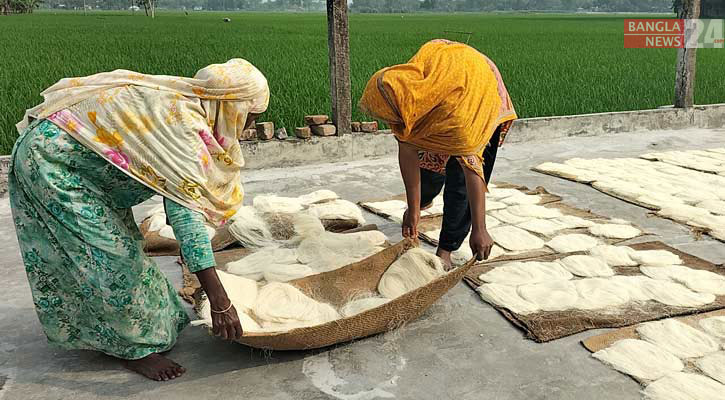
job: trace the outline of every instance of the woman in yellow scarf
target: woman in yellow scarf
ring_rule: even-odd
[[[501,145],[512,123],[517,117],[499,71],[493,62],[470,46],[445,40],[434,40],[424,44],[408,63],[385,68],[374,74],[367,84],[360,102],[360,108],[369,115],[388,123],[399,142],[399,162],[406,190],[408,208],[403,221],[402,231],[404,237],[418,237],[417,227],[421,209],[427,208],[444,187],[444,215],[437,253],[450,266],[451,252],[457,250],[471,230],[469,242],[472,252],[480,260],[488,258],[493,242],[486,229],[485,214],[485,195],[495,159],[497,147]]]
[[[216,273],[215,262],[205,224],[218,225],[225,223],[241,205],[243,196],[240,171],[244,163],[238,141],[242,132],[269,103],[269,88],[262,73],[245,60],[234,59],[222,64],[211,65],[197,72],[194,78],[148,75],[119,70],[79,78],[63,79],[42,93],[45,102],[27,112],[26,118],[17,125],[20,135],[13,151],[9,180],[10,200],[20,247],[39,320],[50,343],[64,349],[91,349],[122,359],[126,367],[154,380],[174,379],[184,373],[184,368],[159,354],[171,350],[181,330],[190,322],[175,290],[153,260],[143,253],[144,244],[130,208],[158,194],[164,197],[167,216],[189,270],[195,272],[210,300],[214,332],[225,339],[240,338],[243,327]]]

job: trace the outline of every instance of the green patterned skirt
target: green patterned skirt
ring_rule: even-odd
[[[143,253],[143,239],[133,218],[131,207],[152,197],[154,192],[127,176],[49,121],[39,121],[30,126],[18,140],[13,151],[9,177],[9,196],[18,238],[37,314],[50,343],[65,349],[85,349],[96,350],[123,359],[138,359],[153,353],[169,350],[174,344],[180,331],[188,324],[189,319],[175,290],[153,261]]]

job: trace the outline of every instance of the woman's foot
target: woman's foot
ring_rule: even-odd
[[[438,248],[436,252],[437,256],[442,259],[445,271],[450,271],[453,267],[452,265],[451,252]]]
[[[184,374],[187,371],[183,367],[169,359],[159,354],[155,353],[137,360],[123,360],[124,367],[130,370],[138,373],[150,379],[158,381],[165,381],[177,378]]]

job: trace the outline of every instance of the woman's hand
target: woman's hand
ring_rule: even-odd
[[[212,322],[213,326],[212,330],[215,335],[220,337],[225,340],[239,340],[243,334],[243,330],[236,310],[233,305],[226,312],[220,313],[212,312]],[[230,306],[228,298],[227,301],[223,308],[219,308],[221,304],[216,305],[211,303],[212,310],[220,311],[225,309]]]
[[[237,312],[232,305],[224,288],[221,283],[214,267],[211,267],[195,272],[210,302],[213,327],[212,331],[216,335],[226,340],[231,340],[240,339],[243,333]],[[220,313],[214,311],[225,311]]]
[[[470,237],[469,242],[472,252],[478,261],[487,260],[490,254],[492,247],[494,243],[488,232],[486,228],[478,228],[474,227],[471,233]]]
[[[399,142],[399,164],[406,192],[406,198],[408,206],[403,218],[402,227],[402,235],[406,238],[417,239],[418,235],[417,227],[420,217],[420,207],[421,185],[420,171],[418,157],[418,149],[413,146]]]
[[[463,168],[464,172],[468,197],[472,220],[472,230],[469,242],[472,252],[479,262],[488,258],[493,245],[493,241],[487,230],[485,220],[485,194],[486,188],[483,179],[475,172],[468,168]]]
[[[418,232],[417,227],[419,222],[420,216],[420,212],[410,212],[409,208],[404,214],[402,225],[402,237],[407,238],[416,239],[418,236]]]

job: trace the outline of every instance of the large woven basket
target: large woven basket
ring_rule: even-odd
[[[301,350],[325,347],[392,330],[418,317],[431,305],[460,281],[475,261],[471,260],[465,265],[421,287],[380,306],[350,317],[311,327],[294,329],[286,332],[272,333],[247,333],[238,342],[251,347],[274,350]],[[377,286],[382,275],[395,260],[409,249],[418,246],[415,242],[407,239],[363,260],[332,271],[288,282],[320,302],[326,302],[338,307],[344,305],[353,295],[365,292],[377,292]]]

